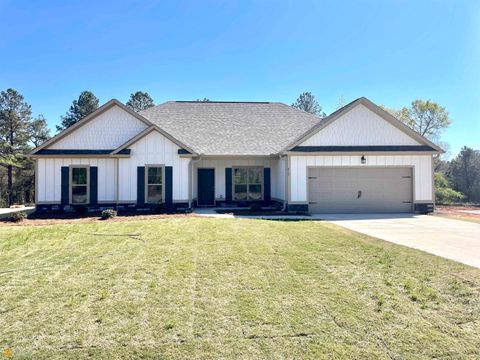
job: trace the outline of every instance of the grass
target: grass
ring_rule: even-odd
[[[480,270],[417,251],[356,234],[322,222],[290,222],[231,219],[170,218],[151,221],[103,222],[87,224],[0,228],[0,351],[12,351],[14,358],[54,359],[59,358],[86,358],[205,359],[210,358],[270,359],[292,358],[339,359],[364,358],[385,359],[476,358],[480,357]]]
[[[471,216],[465,215],[444,214],[438,214],[437,216],[443,217],[451,219],[464,221],[476,223],[480,224],[480,218],[478,217]]]

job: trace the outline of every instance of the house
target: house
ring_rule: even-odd
[[[428,212],[433,210],[434,198],[433,173],[433,156],[442,152],[440,148],[399,121],[366,98],[359,98],[323,119],[281,103],[271,102],[220,102],[172,101],[135,113],[116,100],[111,100],[91,114],[32,151],[31,155],[36,161],[36,202],[38,211],[57,211],[80,207],[95,209],[108,207],[144,209],[160,206],[179,209],[203,206],[246,205],[256,202],[278,205],[290,210],[318,213],[409,212]]]

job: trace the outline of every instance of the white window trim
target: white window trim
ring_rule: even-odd
[[[144,181],[145,193],[145,204],[157,204],[154,202],[149,202],[148,199],[148,169],[151,168],[161,168],[162,174],[162,183],[160,184],[149,184],[152,185],[161,185],[162,187],[162,199],[161,203],[165,203],[165,165],[163,164],[146,164],[145,167],[145,177]]]
[[[90,204],[90,165],[70,165],[69,168],[69,201],[70,205],[86,205]],[[72,194],[73,186],[77,186],[73,184],[73,169],[75,168],[86,168],[87,170],[87,181],[86,185],[87,189],[87,201],[83,203],[74,203],[72,198]],[[79,186],[83,186],[85,185],[81,185]]]
[[[264,199],[264,166],[233,166],[232,169],[232,201],[246,202],[250,202],[263,201]],[[248,171],[247,174],[247,184],[246,182],[247,190],[247,199],[243,200],[237,200],[235,197],[235,169],[253,169],[251,168],[260,169],[261,169],[261,199],[257,200],[253,200],[249,199],[249,192]]]

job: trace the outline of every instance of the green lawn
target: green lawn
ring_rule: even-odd
[[[55,358],[194,358],[349,359],[353,358],[394,359],[449,359],[480,358],[480,271],[451,261],[349,232],[323,222],[290,222],[230,219],[169,218],[157,220],[21,227],[0,227],[0,351],[11,348],[14,358],[50,359]]]
[[[467,215],[463,216],[454,215],[442,214],[438,214],[437,216],[443,217],[456,220],[465,221],[469,222],[480,223],[480,218],[471,216],[471,217]]]

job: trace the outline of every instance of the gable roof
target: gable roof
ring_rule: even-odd
[[[153,131],[156,131],[181,147],[182,152],[186,154],[194,154],[195,152],[188,146],[175,139],[169,134],[164,131],[164,130],[153,124],[120,146],[116,149],[111,151],[111,155],[116,155],[124,153],[128,149],[126,148],[130,146],[149,134]]]
[[[116,105],[147,125],[147,128],[116,149],[110,151],[110,155],[118,155],[129,146],[152,131],[157,131],[186,151],[192,154],[221,156],[236,155],[266,156],[284,153],[297,147],[307,139],[317,133],[356,106],[362,104],[385,120],[423,145],[430,147],[432,151],[443,152],[443,150],[367,99],[363,97],[351,102],[323,119],[285,104],[276,102],[228,102],[170,101],[137,113],[128,108],[116,99],[111,100],[86,117],[33,150],[29,155],[45,155],[42,151],[112,107]]]
[[[157,126],[141,115],[127,107],[116,99],[112,99],[101,106],[93,112],[74,124],[48,140],[36,148],[31,151],[29,155],[46,155],[42,150],[47,148],[60,140],[77,129],[81,127],[97,117],[111,108],[117,106],[148,126],[147,129],[154,127],[163,135],[181,147],[189,149],[187,147],[165,131],[157,128]],[[118,154],[120,150],[116,149],[115,154]],[[115,150],[109,150],[110,153]],[[95,152],[95,149],[91,150]]]
[[[189,145],[195,153],[203,155],[261,155],[265,156],[276,154],[321,121],[319,117],[278,102],[224,102],[171,101],[145,110],[139,113],[156,125],[170,134],[180,141]]]
[[[420,143],[430,147],[432,151],[443,153],[444,150],[421,135],[380,107],[364,97],[362,97],[355,100],[332,113],[299,137],[293,142],[283,149],[282,152],[291,150],[297,147],[302,143],[315,134],[319,132],[324,128],[358,105],[362,104],[370,110],[398,129],[406,134]]]
[[[43,143],[39,146],[31,151],[30,154],[31,155],[37,154],[41,150],[48,147],[57,142],[63,138],[67,135],[79,128],[114,106],[118,106],[139,120],[143,122],[147,125],[152,125],[148,120],[141,116],[137,113],[128,108],[119,101],[115,99],[111,99],[111,100],[101,106],[93,112],[85,117],[79,121]]]

